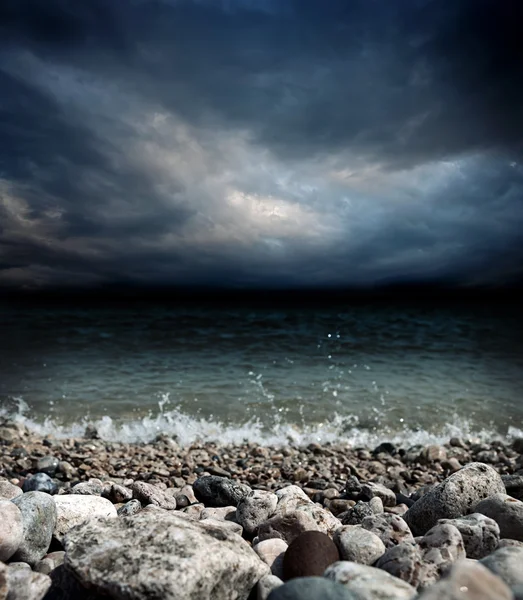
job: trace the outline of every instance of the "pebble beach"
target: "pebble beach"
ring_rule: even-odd
[[[83,437],[62,439],[35,434],[19,423],[3,420],[0,427],[0,600],[193,599],[295,600],[496,599],[523,599],[523,439],[487,443],[472,439],[453,438],[443,445],[402,447],[386,442],[374,448],[359,448],[343,442],[294,446],[261,446],[250,442],[226,446],[210,442],[182,446],[170,436],[160,435],[152,442],[128,444],[100,439],[97,431],[88,427]]]

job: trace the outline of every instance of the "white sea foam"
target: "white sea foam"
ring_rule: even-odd
[[[479,441],[490,441],[496,439],[510,439],[523,436],[523,430],[511,427],[505,437],[492,429],[475,429],[471,421],[455,416],[437,431],[415,430],[406,426],[395,431],[389,428],[374,428],[370,430],[359,426],[357,417],[337,415],[327,422],[306,424],[299,427],[276,419],[270,427],[253,418],[241,424],[225,423],[218,420],[199,418],[185,414],[176,408],[165,410],[169,400],[165,398],[159,402],[158,411],[139,418],[117,419],[106,416],[96,419],[83,418],[71,423],[63,423],[54,417],[36,419],[30,415],[30,409],[23,399],[17,398],[15,408],[0,409],[0,415],[24,425],[32,431],[41,435],[51,434],[58,438],[81,437],[87,426],[95,427],[101,438],[108,441],[131,442],[149,442],[162,433],[176,439],[183,446],[199,441],[211,441],[223,444],[240,444],[246,441],[266,445],[279,446],[289,444],[300,446],[311,443],[344,442],[356,447],[373,447],[385,441],[408,447],[418,444],[441,444],[456,436]]]

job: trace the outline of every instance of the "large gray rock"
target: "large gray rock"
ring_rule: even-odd
[[[375,566],[404,581],[417,588],[425,581],[426,566],[423,559],[423,553],[416,542],[405,542],[395,546],[390,547],[382,557],[377,562]]]
[[[328,567],[325,572],[324,577],[345,585],[350,592],[359,600],[411,600],[416,594],[416,589],[404,581],[392,576],[388,573],[380,569],[347,561],[340,561]]]
[[[493,519],[499,526],[501,538],[508,538],[523,541],[523,502],[503,493],[496,493],[476,504],[475,511]]]
[[[51,580],[49,576],[23,569],[8,569],[8,590],[7,600],[40,600],[44,597],[51,586]]]
[[[513,600],[512,592],[504,582],[479,563],[467,560],[462,560],[455,564],[445,577],[422,593],[417,600]]]
[[[272,492],[261,490],[253,490],[239,501],[236,511],[236,519],[248,534],[254,534],[261,523],[265,521],[275,513],[278,501],[278,497]]]
[[[277,588],[270,593],[268,600],[362,600],[362,597],[353,594],[344,586],[334,581],[329,580],[322,577],[300,577],[292,580]]]
[[[457,528],[449,524],[439,524],[434,527],[420,540],[419,545],[423,559],[422,573],[420,578],[419,587],[425,588],[434,583],[450,568],[453,563],[466,558],[462,536]]]
[[[449,524],[454,526],[460,531],[466,552],[467,558],[480,559],[490,554],[497,548],[500,537],[500,529],[496,522],[492,519],[480,513],[475,513],[456,519],[446,519],[438,521],[441,524]]]
[[[523,585],[523,548],[515,547],[508,547],[497,550],[481,560],[481,564],[498,576],[509,586],[514,586],[519,584]]]
[[[411,531],[407,524],[402,517],[393,514],[386,513],[365,517],[362,522],[362,527],[376,534],[382,541],[387,549],[403,542],[412,542],[414,539]]]
[[[72,528],[82,523],[87,520],[102,518],[117,518],[117,511],[115,507],[109,500],[97,496],[87,495],[60,495],[58,496],[53,496],[57,511],[57,519],[55,528],[53,534],[56,539],[61,542],[65,534]]]
[[[33,566],[46,554],[51,543],[53,532],[56,526],[57,518],[57,511],[55,502],[52,496],[43,492],[33,491],[17,497],[11,501],[19,508],[22,515],[24,538],[13,558],[19,561],[23,561]]]
[[[24,493],[21,488],[5,480],[0,480],[0,500],[10,500]]]
[[[22,515],[18,507],[12,501],[6,500],[0,500],[0,561],[8,561],[18,549],[23,540],[23,522]]]
[[[374,533],[359,526],[354,526],[348,525],[337,529],[333,538],[339,550],[340,556],[342,560],[351,561],[366,565],[371,565],[385,553],[386,549],[384,544],[380,538]]]
[[[116,599],[135,600],[149,600],[156,598],[167,600],[227,600],[246,599],[253,587],[261,577],[269,573],[269,567],[257,556],[248,543],[235,534],[181,517],[175,512],[157,512],[116,519],[89,521],[69,531],[64,540],[66,555],[64,564],[85,586]]]
[[[491,466],[481,463],[471,463],[451,475],[441,483],[427,491],[405,514],[404,518],[415,536],[423,535],[441,519],[452,519],[461,517],[469,513],[482,500],[496,493],[504,493],[505,488],[500,476]]]
[[[251,492],[251,488],[234,480],[225,477],[215,476],[202,476],[193,483],[193,490],[198,501],[204,503],[206,507],[220,507],[233,506],[237,507],[240,500],[246,496]]]

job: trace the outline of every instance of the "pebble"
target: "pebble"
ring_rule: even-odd
[[[236,519],[243,527],[247,534],[251,535],[255,533],[260,525],[274,514],[278,501],[278,497],[272,492],[260,490],[254,490],[240,500],[236,509]]]
[[[514,586],[519,584],[523,584],[523,548],[519,547],[506,547],[497,550],[493,553],[481,560],[481,564],[497,575],[509,586]]]
[[[57,517],[56,526],[53,533],[54,537],[61,543],[65,535],[74,527],[82,523],[87,520],[102,518],[117,518],[117,513],[116,508],[109,500],[97,496],[83,495],[60,495],[54,496],[57,512]]]
[[[12,501],[6,500],[0,500],[0,561],[6,561],[13,556],[20,546],[23,540],[23,520],[21,512],[17,506]]]
[[[425,567],[422,552],[417,543],[411,542],[403,542],[386,550],[385,554],[378,560],[375,566],[404,581],[416,588],[424,581],[425,573]]]
[[[372,516],[375,514],[369,502],[358,501],[355,505],[344,514],[340,520],[343,525],[357,525],[362,524],[363,520],[367,517]]]
[[[311,500],[303,490],[299,486],[291,485],[276,491],[275,493],[278,499],[276,510],[276,513],[282,514],[295,511],[298,507],[311,504]]]
[[[374,498],[379,498],[382,502],[384,506],[396,506],[396,496],[394,492],[381,484],[372,482],[369,482],[362,485],[360,495],[360,499],[368,501]]]
[[[342,585],[334,581],[331,581],[323,577],[304,577],[291,580],[283,585],[278,587],[269,594],[268,600],[361,600],[359,596],[354,595]]]
[[[132,490],[124,486],[117,484],[113,483],[110,488],[109,499],[114,503],[125,503],[131,500],[133,496]],[[178,508],[178,502],[177,505]]]
[[[371,565],[379,559],[385,553],[386,549],[384,544],[380,538],[374,533],[359,526],[343,526],[336,531],[333,538],[339,550],[340,556],[342,560],[351,561],[366,565]]]
[[[8,593],[8,579],[7,581],[8,574],[8,570],[6,566],[0,561],[0,600],[6,600]]]
[[[250,493],[251,489],[245,485],[228,478],[216,476],[204,476],[197,479],[193,484],[193,491],[198,501],[203,503],[209,507],[221,507],[232,506],[237,507],[240,500]]]
[[[70,491],[70,494],[88,495],[101,496],[104,490],[104,485],[101,480],[93,479],[88,480],[90,481],[81,482],[72,487]]]
[[[380,515],[374,515],[364,518],[362,522],[362,527],[376,534],[382,541],[386,548],[405,542],[414,541],[412,533],[407,524],[402,517],[392,514],[385,513]]]
[[[23,492],[37,491],[46,493],[50,494],[54,494],[58,491],[58,487],[56,483],[45,473],[36,473],[25,480],[22,487]]]
[[[243,527],[236,522],[222,519],[207,518],[200,521],[203,526],[209,527],[213,527],[217,528],[234,533],[241,536],[243,533]],[[180,513],[179,512],[180,516],[184,515],[184,513]]]
[[[50,545],[57,520],[57,511],[54,498],[43,492],[33,491],[19,496],[12,501],[21,511],[23,526],[23,540],[13,558],[27,563],[33,566],[47,554]]]
[[[299,535],[306,531],[320,531],[319,527],[313,518],[309,514],[302,511],[294,511],[294,512],[282,514],[277,514],[261,524],[258,529],[258,539],[261,541],[272,538],[279,538],[290,544]]]
[[[131,516],[139,512],[143,508],[139,500],[130,500],[122,506],[117,510],[117,515],[122,517],[127,516]]]
[[[324,533],[317,531],[307,531],[297,536],[290,544],[284,555],[283,562],[283,580],[285,581],[298,577],[321,576],[329,565],[339,560],[340,556],[336,545],[329,536]]]
[[[366,565],[362,565],[348,561],[339,561],[326,569],[324,577],[342,584],[359,600],[410,600],[416,595],[416,589],[404,581],[392,576],[385,571]]]
[[[479,502],[475,507],[475,511],[493,519],[499,526],[501,538],[508,538],[523,541],[523,502],[503,493],[497,493]]]
[[[0,480],[0,500],[2,499],[6,500],[10,500],[24,493],[21,488],[9,482],[10,481]]]
[[[289,544],[278,538],[273,538],[259,542],[253,546],[253,549],[258,555],[269,567],[273,575],[275,575],[281,579],[283,578],[283,559]]]
[[[482,500],[498,492],[504,493],[505,488],[500,476],[494,468],[482,463],[471,463],[450,476],[440,484],[429,490],[408,510],[404,517],[414,535],[423,535],[441,519],[447,519],[458,518],[467,514]]]
[[[51,586],[51,580],[49,576],[23,569],[9,569],[7,575],[8,593],[7,600],[42,600]]]
[[[492,519],[479,513],[475,513],[456,519],[446,519],[438,521],[441,524],[450,524],[456,527],[460,531],[463,541],[467,557],[475,559],[481,559],[494,551],[498,546],[500,538],[500,530],[498,524]]]
[[[151,484],[141,481],[132,483],[130,487],[132,491],[133,499],[139,500],[143,506],[154,505],[166,510],[176,510],[176,501],[174,497],[168,495],[161,489]]]
[[[278,577],[273,574],[268,574],[263,577],[258,581],[257,586],[257,600],[267,600],[271,592],[275,589],[283,585],[283,581]]]
[[[49,575],[55,569],[63,564],[65,555],[65,551],[56,551],[48,554],[37,563],[33,571]]]
[[[519,500],[523,500],[523,475],[506,475],[501,477],[504,483],[507,494]]]
[[[227,506],[229,507],[204,508],[200,513],[200,519],[202,520],[206,519],[227,520],[233,521],[237,522],[236,515],[236,508],[233,506]]]
[[[420,540],[419,545],[422,554],[423,562],[422,574],[418,585],[424,588],[436,582],[451,565],[460,559],[465,559],[466,555],[462,537],[459,531],[455,526],[448,524],[439,524],[434,527]]]
[[[40,458],[36,462],[36,470],[41,473],[51,476],[51,477],[55,475],[58,469],[59,465],[59,460],[53,456],[45,456]]]

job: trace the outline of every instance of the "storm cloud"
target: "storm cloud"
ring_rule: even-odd
[[[119,283],[225,284],[235,286],[365,285],[400,280],[458,281],[463,284],[510,283],[523,278],[523,41],[523,7],[518,0],[457,0],[445,3],[434,0],[329,0],[88,0],[78,3],[61,0],[5,0],[0,6],[0,284],[24,288]]]

